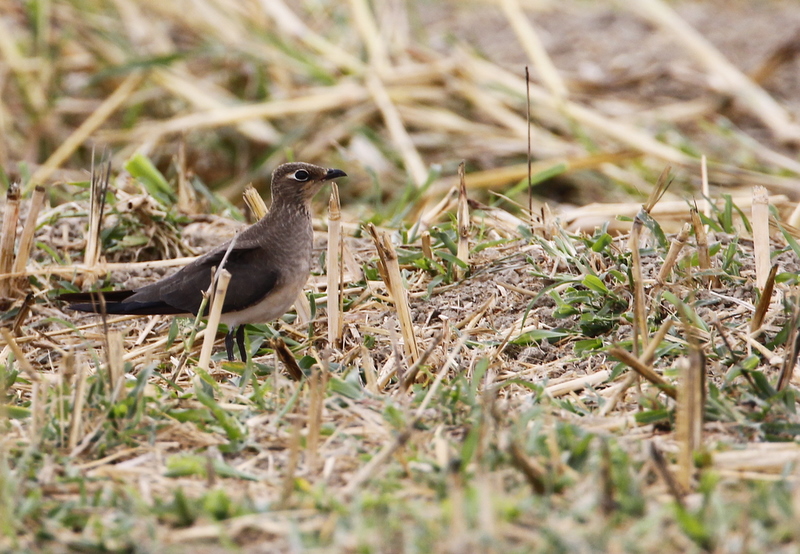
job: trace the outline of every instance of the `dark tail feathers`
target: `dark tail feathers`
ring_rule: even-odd
[[[66,293],[59,295],[56,299],[70,303],[66,309],[84,312],[114,314],[146,315],[169,314],[173,315],[186,313],[185,309],[181,310],[160,301],[144,302],[124,302],[135,293],[130,290],[92,292],[82,293]]]

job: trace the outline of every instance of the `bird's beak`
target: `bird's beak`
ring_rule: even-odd
[[[328,169],[323,180],[330,180],[342,177],[346,177],[347,175],[345,172],[339,169]]]

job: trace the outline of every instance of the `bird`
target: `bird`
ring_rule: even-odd
[[[272,201],[267,215],[241,232],[237,236],[194,260],[174,274],[137,289],[100,292],[64,293],[57,298],[70,303],[66,309],[84,312],[141,315],[170,314],[198,314],[205,293],[209,288],[214,271],[228,254],[223,267],[232,274],[222,309],[221,322],[228,326],[225,343],[228,360],[234,361],[233,341],[235,336],[242,361],[247,362],[245,343],[245,324],[271,321],[285,314],[301,292],[310,275],[313,244],[313,231],[311,219],[311,200],[327,181],[348,176],[344,171],[300,162],[280,164],[273,172],[271,181]]]

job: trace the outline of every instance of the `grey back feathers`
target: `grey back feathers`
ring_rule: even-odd
[[[223,320],[235,325],[273,319],[282,315],[294,301],[309,276],[313,236],[310,215],[310,200],[326,181],[347,175],[342,171],[300,162],[282,164],[272,174],[272,204],[266,216],[239,234],[224,266],[232,275],[223,309]],[[219,266],[230,244],[229,240],[205,255],[198,258],[173,275],[134,291],[116,291],[100,298],[98,294],[81,293],[61,295],[61,299],[75,303],[68,307],[73,310],[121,314],[196,314],[200,307],[203,293],[209,288],[214,268]]]

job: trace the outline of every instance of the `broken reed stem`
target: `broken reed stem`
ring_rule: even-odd
[[[463,279],[469,267],[469,249],[470,217],[467,192],[465,178],[465,164],[462,160],[458,167],[458,172],[460,180],[459,185],[458,207],[457,214],[458,238],[457,257],[468,267],[464,268],[457,264],[456,271],[457,279]]]
[[[650,446],[651,459],[656,470],[663,480],[666,485],[668,490],[679,506],[683,507],[684,503],[683,498],[688,491],[682,490],[669,468],[666,460],[661,452],[658,448],[655,442],[651,441]]]
[[[432,244],[430,232],[426,230],[422,233],[421,238],[421,245],[423,254],[427,259],[431,260],[433,259]]]
[[[688,358],[683,361],[682,377],[678,390],[676,412],[676,440],[679,444],[678,461],[678,482],[685,491],[691,490],[691,483],[694,465],[694,453],[700,446],[702,442],[702,429],[704,418],[705,384],[705,357],[695,340],[690,340],[690,350]]]
[[[528,198],[528,217],[531,230],[533,230],[533,190],[532,167],[532,136],[531,113],[530,84],[529,66],[525,65],[525,72],[526,106],[526,159]]]
[[[276,337],[268,341],[269,347],[273,349],[278,359],[283,362],[286,372],[293,381],[301,381],[304,377],[302,370],[296,360],[294,355],[281,337]]]
[[[110,396],[112,403],[116,401],[120,392],[124,386],[124,363],[123,359],[124,351],[123,335],[118,331],[112,331],[108,333],[107,344],[107,361],[109,378]]]
[[[800,293],[795,292],[791,296],[791,302],[794,308],[789,324],[790,328],[784,347],[784,357],[781,371],[776,388],[779,391],[783,390],[790,384],[800,351],[800,329],[797,328],[800,324]]]
[[[663,264],[656,278],[657,283],[662,286],[666,283],[667,279],[688,239],[691,229],[691,225],[685,222],[680,231],[672,242]]]
[[[692,223],[695,233],[699,267],[702,272],[710,272],[712,268],[710,258],[707,234],[700,218],[696,207],[692,207],[690,211]],[[712,287],[719,287],[719,281],[715,276],[709,275],[702,276],[702,281]]]
[[[90,199],[89,227],[88,231],[87,242],[84,259],[84,263],[90,268],[94,267],[98,264],[101,250],[100,235],[105,202],[105,198],[109,183],[110,177],[110,162],[107,162],[105,174],[102,167],[98,169],[92,164]]]
[[[753,197],[751,209],[751,220],[754,246],[754,254],[756,277],[756,286],[763,291],[765,287],[770,270],[771,260],[770,254],[769,207],[768,193],[765,187],[758,185],[753,187]]]
[[[222,269],[217,280],[207,324],[198,365],[202,369],[208,371],[211,354],[215,340],[224,302],[231,276],[229,271]]]
[[[32,384],[30,415],[30,424],[28,432],[29,445],[32,450],[36,450],[45,436],[40,432],[45,421],[45,406],[47,399],[49,381],[45,379],[40,382],[36,382]]]
[[[30,313],[32,305],[34,304],[34,294],[29,292],[26,296],[15,317],[11,327],[12,333],[16,338],[22,333],[22,326]]]
[[[645,299],[643,278],[639,245],[641,232],[643,224],[641,219],[638,216],[634,221],[630,234],[629,243],[629,247],[632,255],[631,266],[631,287],[633,294],[633,302],[634,322],[633,329],[634,333],[633,340],[633,352],[634,356],[638,356],[640,348],[640,343],[642,348],[647,348],[648,337],[645,307]]]
[[[362,344],[360,348],[361,364],[364,372],[366,383],[366,389],[373,394],[378,394],[379,390],[377,384],[377,373],[372,355],[370,353],[368,348]]]
[[[256,221],[260,220],[267,214],[268,210],[264,201],[256,189],[251,184],[244,189],[243,198],[246,204],[252,213]]]
[[[559,383],[545,388],[545,392],[548,396],[555,397],[563,396],[572,392],[576,391],[605,382],[610,377],[611,372],[607,370],[600,370],[585,376],[567,381],[563,383]]]
[[[511,464],[522,473],[531,488],[533,493],[540,495],[544,494],[547,490],[546,485],[548,472],[546,467],[542,466],[538,461],[533,458],[528,456],[518,439],[512,439],[509,444],[508,449],[508,453],[511,459]]]
[[[448,460],[443,466],[440,462],[440,467],[447,470],[447,490],[448,498],[451,502],[450,530],[447,551],[454,552],[466,552],[470,551],[468,539],[469,535],[469,526],[467,522],[466,507],[468,504],[464,489],[464,480],[460,471],[459,464],[451,463]]]
[[[193,214],[197,212],[196,196],[192,187],[187,177],[186,161],[185,142],[181,141],[178,146],[178,152],[173,161],[177,169],[177,186],[178,192],[177,207],[180,212]]]
[[[710,219],[711,215],[710,190],[707,167],[707,160],[705,155],[701,155],[701,164],[700,168],[701,172],[701,189],[703,197],[703,214]]]
[[[18,185],[12,184],[9,188],[6,195],[6,204],[3,219],[2,230],[0,236],[0,276],[11,272],[14,255],[14,247],[16,236],[16,231],[19,215],[20,190]],[[0,278],[0,299],[6,298],[10,297],[11,287],[11,281],[7,278]]]
[[[44,187],[36,186],[29,204],[29,208],[19,243],[19,247],[14,262],[12,272],[17,273],[24,272],[29,258],[37,225],[37,221],[40,210],[44,203],[45,193]],[[22,286],[26,279],[24,277],[17,280],[17,286]]]
[[[338,187],[336,183],[332,183],[329,203],[328,226],[328,238],[326,264],[327,276],[327,290],[328,300],[327,304],[328,322],[328,341],[331,347],[340,349],[343,335],[343,316],[340,303],[340,291],[343,280],[341,221],[341,208]]]
[[[634,307],[633,305],[634,318],[633,355],[638,356],[640,347],[646,349],[648,345],[649,335],[647,324],[643,273],[641,264],[640,245],[641,232],[645,219],[649,217],[650,213],[666,192],[674,179],[670,175],[671,167],[668,163],[664,168],[641,210],[634,219],[629,240],[629,246],[632,255],[631,266],[631,288],[633,293]]]
[[[374,225],[370,223],[367,228],[376,246],[379,256],[379,271],[384,281],[397,311],[403,337],[405,354],[412,364],[419,358],[419,354],[416,336],[412,321],[407,292],[404,286],[396,252],[387,234],[378,232]]]
[[[418,360],[408,369],[403,377],[397,390],[401,394],[405,393],[412,384],[416,381],[416,377],[422,365],[426,363],[428,359],[439,346],[444,338],[445,330],[436,335],[433,341]],[[378,382],[378,390],[383,390],[392,374],[389,374]]]
[[[609,350],[609,354],[623,363],[627,365],[637,373],[648,380],[662,390],[666,394],[675,400],[677,398],[677,394],[673,386],[670,384],[648,366],[635,357],[630,352],[618,347],[614,347]]]
[[[760,329],[771,302],[776,277],[778,269],[778,265],[773,265],[770,270],[763,288],[751,322],[750,329],[751,333],[754,333]]]

